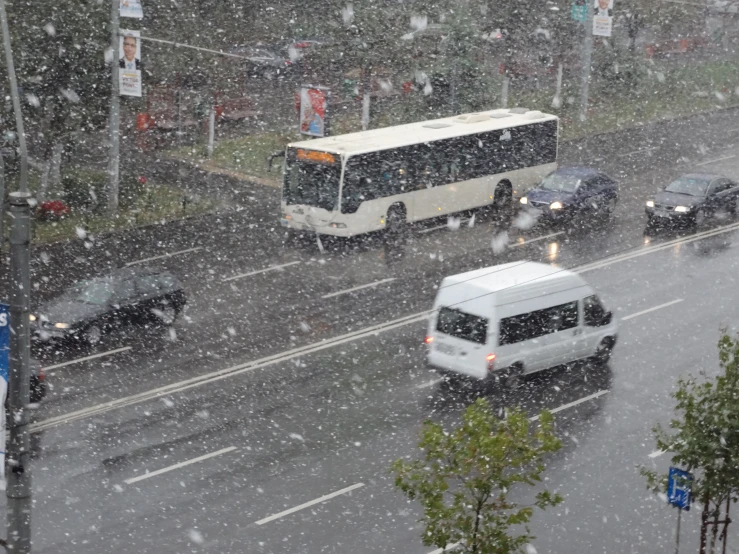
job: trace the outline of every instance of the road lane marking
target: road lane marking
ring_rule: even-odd
[[[260,270],[256,270],[251,272],[240,274],[222,279],[223,283],[224,282],[230,281],[246,277],[264,273],[271,271],[280,269],[302,263],[299,261],[293,261],[285,264],[270,266],[266,268]]]
[[[574,401],[567,404],[562,405],[556,408],[549,410],[550,414],[554,414],[576,406],[590,400],[595,399],[606,394],[610,392],[609,390],[601,390],[592,394]],[[533,422],[538,421],[539,415],[529,418],[529,421]]]
[[[441,554],[445,552],[448,552],[455,549],[460,546],[460,543],[456,542],[458,543],[453,543],[448,545],[444,548],[442,549],[440,548],[430,552],[430,553],[427,554]]]
[[[415,388],[419,389],[423,389],[435,386],[436,384],[440,383],[445,379],[441,378],[438,378],[418,385],[417,384]]]
[[[509,248],[514,248],[520,246],[526,245],[531,243],[552,238],[564,234],[564,231],[557,232],[542,236],[531,239],[525,240],[521,242],[517,242],[510,245],[509,244]]]
[[[232,446],[205,455],[182,462],[154,471],[150,472],[131,478],[125,480],[125,484],[131,484],[156,476],[184,467],[230,452],[237,450],[237,447]]]
[[[158,398],[165,395],[184,391],[248,372],[324,350],[343,344],[426,320],[434,311],[429,310],[368,327],[363,329],[266,357],[252,362],[248,362],[181,381],[130,396],[117,399],[30,424],[30,432],[35,433],[51,428]],[[739,229],[739,223],[737,223],[654,246],[649,246],[630,253],[626,257],[619,255],[592,263],[569,269],[577,273],[600,269],[630,259],[666,249],[680,243],[686,243],[712,236],[726,233]]]
[[[705,161],[698,163],[694,164],[697,166],[709,165],[710,164],[735,158],[737,156],[735,155],[731,155],[729,156],[723,157]]]
[[[126,263],[125,266],[128,267],[133,265],[145,263],[151,261],[167,258],[183,254],[190,253],[198,251],[202,249],[202,247],[195,247],[179,251],[156,256],[138,260],[131,262]]]
[[[625,316],[621,318],[622,321],[626,321],[630,319],[638,317],[645,314],[665,308],[684,301],[684,299],[675,299],[675,300],[643,310],[639,312]]]
[[[346,494],[354,490],[364,487],[364,483],[358,483],[353,485],[318,498],[300,505],[262,519],[256,522],[256,525],[262,525],[281,518],[317,504],[325,502],[338,496]]]
[[[130,346],[124,347],[96,354],[69,361],[48,366],[44,366],[44,370],[47,371],[64,367],[68,366],[99,358],[113,355],[119,353],[131,350],[133,348]]]
[[[397,279],[393,278],[386,278],[386,279],[363,285],[361,285],[348,289],[324,295],[320,298],[326,299],[342,295],[361,290],[369,288],[373,288],[383,284],[391,282]]]
[[[662,450],[656,450],[648,455],[649,458],[656,458],[664,454],[666,452]]]
[[[660,148],[658,147],[648,147],[646,148],[627,153],[621,154],[620,154],[616,157],[628,157],[636,154],[645,153],[650,151],[657,150]]]

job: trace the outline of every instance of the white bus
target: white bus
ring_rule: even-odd
[[[388,228],[396,230],[404,224],[490,205],[506,206],[557,167],[558,117],[537,111],[516,108],[495,110],[293,143],[287,145],[281,206],[281,225],[288,228],[346,237]]]

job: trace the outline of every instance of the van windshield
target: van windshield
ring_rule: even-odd
[[[481,344],[486,344],[488,319],[478,316],[466,313],[460,310],[446,307],[442,307],[439,312],[436,330],[442,333],[458,338]]]

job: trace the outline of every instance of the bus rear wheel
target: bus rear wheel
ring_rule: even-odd
[[[406,216],[404,206],[397,205],[391,207],[388,211],[386,219],[386,233],[392,237],[399,236],[403,234],[406,224]]]
[[[493,201],[493,206],[498,209],[507,209],[511,207],[512,197],[513,196],[512,185],[507,181],[502,181],[496,186]]]

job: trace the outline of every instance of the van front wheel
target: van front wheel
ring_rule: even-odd
[[[615,342],[612,337],[605,337],[601,342],[595,352],[593,359],[597,364],[604,365],[609,361],[612,353]]]

